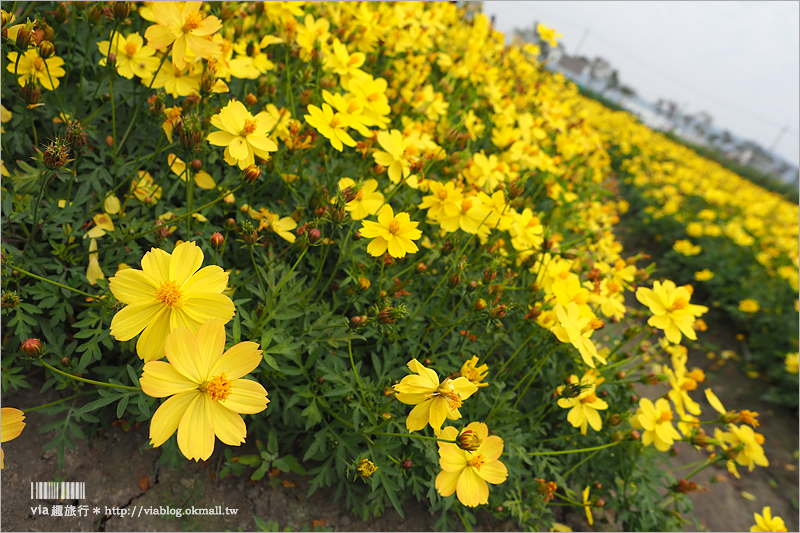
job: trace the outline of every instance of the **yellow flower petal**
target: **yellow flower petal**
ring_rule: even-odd
[[[215,361],[209,373],[210,376],[215,376],[224,372],[229,379],[238,379],[246,375],[257,368],[262,358],[262,353],[257,343],[249,342],[242,342],[230,348]]]
[[[23,411],[15,408],[5,408],[0,409],[0,442],[7,442],[16,438],[20,435],[23,429],[26,425],[24,421],[25,417]]]
[[[211,400],[207,394],[198,394],[188,407],[178,426],[177,442],[182,453],[187,459],[199,461],[207,459],[213,454],[215,439],[211,406]]]
[[[236,413],[251,414],[259,413],[264,410],[269,402],[267,396],[268,394],[262,385],[254,381],[243,379],[238,379],[232,382],[232,390],[229,396],[225,400],[218,402],[223,406]]]
[[[479,476],[474,467],[467,467],[462,472],[457,485],[457,496],[460,502],[466,506],[471,507],[476,507],[483,504],[488,503],[488,497],[489,491],[487,483]]]
[[[197,390],[178,394],[167,399],[156,411],[151,419],[150,432],[150,444],[155,447],[160,446],[170,438],[178,428],[181,420],[185,414],[189,406],[194,403],[201,393]]]
[[[112,320],[111,327],[111,334],[117,341],[126,341],[131,339],[141,332],[167,309],[158,302],[146,302],[130,304],[115,314]]]
[[[245,422],[239,414],[228,409],[219,402],[212,402],[210,404],[213,420],[213,427],[215,435],[225,444],[233,446],[237,446],[244,442],[247,434]]]
[[[152,397],[161,398],[182,393],[197,389],[200,382],[191,380],[177,370],[174,366],[167,362],[163,361],[150,361],[144,365],[143,374],[140,380],[140,384],[144,393]]]
[[[199,384],[207,380],[208,375],[202,375],[199,365],[201,363],[197,341],[193,332],[189,329],[184,327],[180,327],[169,334],[166,338],[164,349],[167,359],[172,366],[181,374],[193,382]]]

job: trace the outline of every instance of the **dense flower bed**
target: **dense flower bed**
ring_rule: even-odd
[[[441,529],[475,525],[477,506],[524,528],[556,528],[566,506],[629,531],[681,529],[695,472],[724,460],[731,471],[768,464],[755,412],[725,409],[709,389],[703,392],[716,411],[700,419],[701,369],[689,369],[683,338],[694,340],[707,307],[696,304],[693,286],[649,279],[655,267],[624,251],[612,231],[630,202],[610,192],[612,165],[603,110],[561,77],[543,70],[536,45],[508,46],[483,15],[446,3],[156,3],[23,4],[15,14],[3,13],[3,362],[2,391],[28,386],[32,370],[65,398],[28,416],[49,415],[59,462],[75,440],[113,424],[149,423],[151,446],[162,448],[161,462],[202,461],[224,452],[222,474],[274,480],[279,471],[308,474],[311,492],[327,487],[363,518],[412,498],[428,500]],[[678,440],[706,450],[707,461],[677,480],[661,464]],[[25,439],[23,412],[10,406],[3,411],[3,442]],[[636,382],[660,388],[655,401],[635,396]],[[259,455],[240,455],[235,447],[246,441],[258,445]],[[625,294],[634,291],[640,311],[625,307]],[[760,523],[774,522],[767,508]]]

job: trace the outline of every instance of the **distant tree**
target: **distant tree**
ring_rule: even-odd
[[[630,98],[636,96],[637,94],[636,90],[631,87],[627,85],[623,85],[620,87],[620,91],[625,97]]]
[[[605,81],[605,85],[602,91],[601,90],[601,95],[605,95],[608,90],[618,89],[620,86],[618,71],[614,69]]]
[[[590,69],[589,73],[592,81],[605,80],[610,76],[613,70],[610,63],[606,60],[598,56],[590,61]]]

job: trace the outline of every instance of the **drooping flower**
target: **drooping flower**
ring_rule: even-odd
[[[201,269],[204,256],[202,251],[194,242],[184,242],[176,246],[172,254],[160,249],[153,248],[142,257],[142,270],[128,269],[119,271],[110,280],[110,290],[119,301],[128,305],[115,315],[111,324],[111,333],[118,341],[126,341],[142,333],[137,342],[137,353],[146,363],[164,357],[164,345],[167,335],[179,327],[188,327],[192,333],[196,333],[205,321],[216,318],[226,323],[234,316],[235,308],[230,298],[221,294],[226,289],[229,275],[218,266],[208,266]]]
[[[582,493],[583,499],[583,503],[587,519],[590,525],[593,525],[593,517],[591,511],[592,504],[589,498],[590,486],[587,486]]]
[[[398,401],[408,405],[417,405],[409,414],[406,421],[406,427],[411,432],[423,429],[426,425],[430,424],[436,434],[440,434],[442,425],[446,419],[456,420],[462,418],[458,409],[467,398],[477,391],[478,387],[465,377],[447,378],[440,383],[436,372],[425,367],[414,358],[406,365],[414,373],[403,378],[399,384],[393,386]]]
[[[405,154],[406,146],[406,142],[401,132],[397,130],[381,131],[377,134],[378,142],[383,150],[374,152],[373,156],[377,164],[387,168],[389,177],[392,182],[396,184],[400,182],[402,178],[408,178],[411,172],[409,162]]]
[[[162,192],[162,188],[154,183],[152,176],[146,171],[140,170],[137,177],[133,178],[131,182],[131,190],[136,198],[141,202],[149,202],[151,205],[156,203],[161,198]]]
[[[183,69],[186,65],[187,48],[199,57],[206,59],[220,53],[218,44],[206,38],[217,32],[222,26],[222,22],[215,16],[205,17],[200,11],[203,2],[197,1],[187,1],[181,10],[180,3],[174,1],[154,2],[151,7],[153,15],[157,23],[147,28],[145,35],[149,46],[160,51],[172,44],[172,58],[173,64],[176,68]]]
[[[277,214],[271,212],[263,208],[258,212],[250,212],[252,217],[260,221],[258,231],[265,228],[269,231],[277,234],[285,240],[291,243],[295,243],[296,236],[293,230],[297,228],[297,222],[291,217],[281,217]]]
[[[419,223],[411,221],[409,215],[403,212],[399,213],[395,216],[390,205],[385,204],[379,213],[377,222],[369,221],[363,221],[361,231],[363,237],[372,239],[367,248],[368,253],[374,257],[378,257],[387,252],[393,257],[402,258],[408,253],[416,253],[419,249],[413,241],[419,239],[423,233],[417,228]]]
[[[334,113],[333,109],[328,103],[323,103],[321,110],[318,106],[310,105],[307,107],[309,114],[304,115],[306,122],[316,129],[321,135],[330,140],[331,145],[337,150],[343,152],[343,144],[352,147],[357,145],[356,141],[345,131],[351,122],[339,112]]]
[[[639,408],[635,414],[630,420],[631,426],[637,429],[644,429],[641,439],[644,445],[654,444],[659,451],[666,452],[673,445],[674,441],[681,438],[679,434],[672,424],[673,414],[668,401],[663,398],[659,398],[654,405],[652,401],[646,398],[641,398]]]
[[[255,156],[269,161],[270,153],[278,150],[278,146],[267,135],[275,125],[275,120],[269,113],[261,111],[254,118],[241,101],[230,101],[219,113],[211,117],[211,124],[221,130],[210,133],[207,137],[209,143],[216,146],[225,146],[224,159],[230,165],[237,164],[242,170],[255,163]]]
[[[245,424],[240,414],[256,414],[267,408],[267,392],[258,381],[242,379],[260,364],[262,351],[255,342],[241,342],[225,351],[226,332],[223,322],[213,319],[204,323],[195,333],[187,327],[180,327],[168,335],[165,345],[166,361],[151,361],[145,364],[140,383],[143,391],[150,396],[158,398],[170,397],[156,410],[151,421],[150,434],[151,444],[155,447],[160,446],[177,431],[178,446],[185,457],[196,461],[209,459],[214,450],[215,436],[228,445],[237,446],[244,442],[247,432]]]
[[[579,316],[580,312],[576,303],[572,300],[565,311],[561,304],[556,304],[556,314],[559,320],[560,324],[550,328],[560,341],[564,343],[570,343],[578,349],[583,360],[590,368],[595,368],[595,364],[594,359],[597,359],[604,364],[608,364],[606,360],[597,350],[590,337],[594,331],[592,324],[592,319]]]
[[[186,163],[179,158],[174,154],[168,154],[168,164],[172,172],[179,177],[182,181],[186,182]],[[213,177],[204,170],[201,170],[192,174],[197,186],[202,189],[213,189],[216,185]]]
[[[779,517],[772,517],[771,512],[771,506],[765,506],[762,511],[762,516],[754,512],[755,525],[751,526],[750,532],[786,532],[787,530],[783,519]]]
[[[15,408],[3,407],[0,411],[0,442],[6,442],[14,439],[19,436],[26,425],[24,421],[25,417],[23,411]],[[0,448],[0,469],[4,468],[4,451]]]
[[[485,423],[473,422],[466,426],[464,432],[472,431],[482,443],[475,451],[467,451],[452,443],[438,441],[441,471],[437,476],[435,486],[441,496],[446,497],[456,493],[458,499],[464,506],[473,507],[488,503],[489,489],[487,483],[500,484],[506,480],[508,475],[507,467],[499,460],[505,445],[500,437],[489,434],[488,427]],[[443,429],[439,437],[448,440],[455,440],[459,433],[455,427],[448,427]]]
[[[636,297],[641,303],[649,307],[654,316],[650,317],[648,321],[648,325],[664,330],[668,340],[675,344],[679,344],[683,335],[692,340],[697,339],[693,326],[695,319],[708,311],[708,307],[690,304],[691,293],[684,287],[676,287],[674,282],[667,280],[663,283],[655,281],[652,289],[641,287],[636,290]]]
[[[737,426],[733,424],[728,424],[728,432],[715,433],[715,437],[719,440],[727,444],[731,448],[737,448],[740,444],[744,445],[742,449],[733,459],[737,464],[748,467],[749,471],[753,471],[756,465],[765,467],[769,466],[769,462],[765,455],[762,445],[764,441],[763,435],[757,433],[750,427],[745,425],[741,426]]]

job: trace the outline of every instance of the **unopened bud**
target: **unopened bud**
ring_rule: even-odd
[[[616,431],[616,432],[612,434],[611,438],[613,442],[618,442],[622,441],[625,437],[625,435],[620,431]]]
[[[467,287],[467,291],[470,292],[474,292],[478,287],[478,282],[473,280],[473,281],[468,282]]]
[[[52,42],[47,40],[43,40],[39,45],[39,54],[41,58],[46,59],[50,57],[54,54],[55,50],[54,46]]]
[[[461,432],[458,436],[456,440],[460,448],[467,451],[473,452],[478,450],[482,443],[480,438],[474,431],[470,430],[466,430]]]
[[[641,438],[641,434],[636,430],[632,430],[629,434],[628,432],[627,438],[634,441],[638,440]]]
[[[106,61],[108,66],[113,68],[116,65],[117,57],[113,52],[109,52],[107,56]]]
[[[367,320],[367,316],[359,316],[357,315],[350,318],[349,323],[349,327],[352,329],[356,329],[362,327],[366,324]]]
[[[481,311],[487,307],[487,302],[483,299],[481,298],[476,301],[474,305],[474,309],[477,311]]]
[[[313,244],[317,242],[321,239],[321,234],[320,230],[316,228],[313,228],[308,231],[308,239],[311,244]]]
[[[627,375],[626,372],[621,370],[616,373],[616,378],[621,380],[626,378]]]
[[[24,354],[30,357],[34,357],[40,355],[42,352],[42,344],[40,340],[36,338],[29,338],[22,342],[21,350]]]
[[[211,245],[215,247],[216,248],[218,248],[222,246],[224,242],[224,237],[221,233],[217,232],[216,232],[211,235],[210,240]]]
[[[619,414],[614,414],[610,416],[608,420],[608,424],[611,426],[615,426],[620,424],[621,422],[621,418]]]
[[[203,167],[203,162],[198,159],[194,159],[191,163],[191,167],[195,172],[199,172]]]
[[[333,222],[339,224],[343,222],[346,216],[346,211],[343,209],[339,209],[334,207],[330,211],[331,218]]]
[[[65,356],[63,357],[62,357],[60,361],[63,367],[64,366],[69,366],[71,362],[71,360],[69,357]]]
[[[497,274],[496,270],[488,268],[484,271],[483,278],[484,285],[485,284],[490,284],[495,278]]]
[[[594,504],[594,506],[599,507],[604,507],[606,503],[601,497],[599,500],[598,498]]]
[[[452,288],[456,287],[460,284],[462,279],[460,274],[458,273],[453,273],[449,278],[448,282],[448,286]]]
[[[427,266],[423,263],[421,262],[416,265],[415,269],[417,273],[422,273],[426,271],[427,270]]]
[[[504,304],[500,304],[490,310],[490,318],[497,319],[502,318],[506,316],[508,307]]]
[[[8,12],[4,10],[0,10],[1,17],[0,20],[2,23],[2,27],[5,27],[8,23],[12,21],[13,17],[12,13]]]
[[[41,96],[41,91],[38,82],[35,77],[31,76],[30,75],[25,86],[21,87],[20,92],[23,98],[28,105],[32,105],[38,103]]]
[[[413,463],[409,458],[401,462],[401,467],[405,470],[409,470],[413,467]]]
[[[31,29],[27,28],[27,25],[25,25],[21,28],[20,28],[17,34],[16,43],[17,48],[24,52],[28,47],[33,39],[33,33]]]
[[[368,290],[370,288],[371,284],[370,280],[367,279],[361,276],[358,280],[358,287],[361,292]]]
[[[252,183],[256,181],[260,177],[261,173],[261,169],[257,165],[253,164],[245,168],[244,174],[244,178],[248,183]]]
[[[248,93],[246,97],[245,98],[245,104],[249,106],[253,106],[254,105],[258,102],[258,100],[257,96],[252,93]]]
[[[232,218],[228,218],[226,221],[226,226],[228,230],[236,230],[237,226],[236,220]]]
[[[115,20],[120,21],[124,21],[128,16],[130,12],[130,6],[129,2],[125,1],[115,1],[113,7],[113,12]]]

